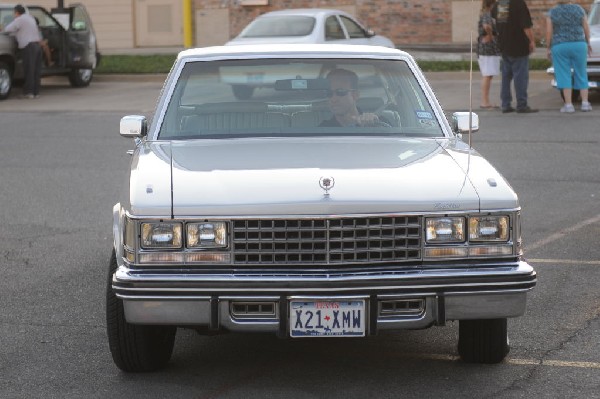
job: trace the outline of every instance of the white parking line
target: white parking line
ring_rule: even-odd
[[[538,365],[556,367],[586,368],[591,369],[600,369],[600,363],[596,362],[565,361],[555,360],[546,360],[524,359],[506,359],[505,362],[509,364],[522,365]]]
[[[514,358],[506,358],[504,361],[505,364],[518,365],[537,365],[553,367],[566,367],[575,368],[596,369],[600,369],[600,362],[594,362],[571,361],[551,360],[524,359]],[[460,357],[452,355],[431,354],[415,355],[415,357],[419,357],[424,359],[446,361],[458,361]]]
[[[566,235],[572,233],[581,229],[591,224],[598,223],[600,222],[600,214],[594,217],[590,218],[579,223],[575,225],[561,230],[545,238],[534,243],[529,245],[525,245],[525,252],[534,250],[562,238]]]

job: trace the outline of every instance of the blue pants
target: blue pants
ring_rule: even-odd
[[[522,109],[527,107],[527,92],[529,77],[529,56],[515,57],[506,56],[502,55],[501,71],[502,75],[501,90],[501,101],[502,109],[507,109],[511,107],[512,100],[511,85],[511,81],[514,81],[516,100],[516,109]]]
[[[570,88],[575,89],[588,89],[588,80],[586,68],[587,60],[587,46],[586,42],[565,42],[552,46],[552,58],[555,74],[558,89]],[[571,75],[571,68],[573,71],[573,75]]]

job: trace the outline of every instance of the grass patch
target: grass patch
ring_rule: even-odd
[[[428,61],[422,60],[417,62],[420,68],[425,72],[436,72],[459,71],[470,71],[470,61]],[[551,66],[551,62],[545,59],[529,59],[529,70],[545,70]],[[478,61],[474,60],[473,65],[473,71],[479,71]]]
[[[176,58],[176,54],[161,54],[157,55],[103,55],[100,64],[94,73],[103,74],[143,74],[168,73],[172,65]],[[469,61],[423,61],[417,61],[423,71],[428,72],[463,71],[470,71]],[[544,59],[530,59],[530,70],[544,70],[552,65],[549,61]],[[475,60],[473,64],[473,71],[479,71],[478,64]]]
[[[143,74],[168,73],[176,58],[177,54],[162,54],[158,55],[103,55],[99,66],[94,73],[103,74]]]

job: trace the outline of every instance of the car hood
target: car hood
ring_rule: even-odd
[[[130,181],[130,197],[132,212],[139,215],[189,216],[315,215],[378,213],[412,213],[503,209],[518,208],[517,198],[511,188],[490,164],[459,140],[442,139],[372,138],[309,138],[208,140],[146,143],[134,156]],[[330,178],[335,185],[327,191],[321,187],[322,178]]]
[[[600,60],[600,25],[591,25],[590,28],[590,43],[592,47],[592,53],[588,57],[588,61],[596,61]]]

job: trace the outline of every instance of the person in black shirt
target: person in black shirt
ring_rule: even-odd
[[[516,100],[516,113],[530,113],[538,111],[529,107],[527,95],[529,76],[529,56],[535,49],[535,43],[532,28],[532,22],[529,10],[524,0],[498,0],[492,11],[492,16],[496,21],[498,33],[498,45],[502,54],[501,70],[502,74],[501,93],[502,113],[515,112],[512,104],[511,81],[514,81]]]

